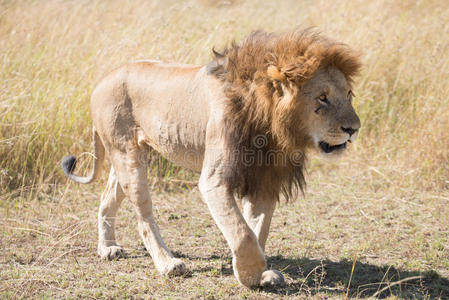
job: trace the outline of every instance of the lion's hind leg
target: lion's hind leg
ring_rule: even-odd
[[[136,211],[138,224],[138,230],[146,248],[149,252],[157,269],[161,274],[172,275],[180,275],[186,272],[186,268],[184,262],[180,259],[174,257],[163,241],[154,217],[152,209],[152,203],[149,192],[147,178],[147,164],[145,152],[134,146],[128,146],[126,152],[116,150],[111,153],[111,160],[117,173],[118,180],[124,192],[131,201]]]
[[[119,209],[121,203],[125,196],[121,187],[119,184],[113,166],[111,168],[107,185],[101,197],[101,202],[98,214],[98,233],[99,237],[98,244],[98,254],[103,259],[109,259],[109,260],[125,256],[124,249],[116,242],[115,231],[115,222],[117,210]]]

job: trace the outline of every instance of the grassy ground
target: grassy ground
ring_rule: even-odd
[[[279,296],[303,298],[344,298],[348,288],[351,297],[449,298],[449,72],[449,9],[445,0],[411,1],[378,0],[318,1],[179,1],[22,0],[0,1],[0,250],[0,297],[128,297],[221,298],[273,298]],[[210,60],[213,45],[219,49],[234,39],[239,40],[253,30],[262,28],[271,31],[285,30],[297,26],[315,26],[325,34],[350,45],[363,53],[364,68],[355,85],[355,104],[362,120],[362,130],[350,156],[335,164],[311,159],[307,196],[279,206],[267,248],[270,265],[283,271],[287,278],[287,287],[275,290],[247,290],[237,285],[232,275],[229,250],[202,202],[194,183],[196,176],[158,159],[152,175],[160,178],[153,194],[156,212],[166,241],[177,254],[185,259],[192,273],[184,278],[165,278],[158,276],[135,230],[134,215],[127,201],[119,213],[118,238],[129,254],[128,259],[101,263],[96,256],[96,211],[104,180],[90,187],[67,184],[59,168],[59,160],[68,153],[78,154],[91,150],[90,116],[88,110],[89,96],[97,81],[110,70],[128,61],[145,58],[203,64]],[[354,259],[356,264],[350,281]]]
[[[279,297],[310,298],[345,298],[348,286],[350,297],[383,297],[415,299],[449,298],[449,219],[449,193],[433,193],[401,190],[389,184],[385,178],[374,171],[352,171],[353,160],[346,159],[338,166],[325,166],[310,174],[309,188],[305,198],[289,203],[281,203],[276,213],[267,247],[268,262],[271,267],[281,270],[286,276],[287,286],[278,289],[248,290],[238,285],[232,274],[230,251],[202,201],[196,187],[174,192],[153,192],[156,215],[166,242],[176,255],[184,259],[191,273],[184,278],[168,278],[159,276],[137,233],[135,215],[129,202],[125,201],[119,213],[117,227],[118,240],[128,253],[128,258],[110,262],[100,261],[96,254],[96,215],[100,185],[80,189],[71,184],[52,186],[50,196],[4,202],[0,211],[3,217],[0,224],[3,228],[0,238],[2,249],[0,264],[0,297],[75,297],[98,298],[124,297],[185,298],[245,298],[254,299]],[[356,262],[350,286],[351,269],[355,258]]]

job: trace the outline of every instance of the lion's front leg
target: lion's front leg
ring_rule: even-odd
[[[242,200],[244,215],[245,219],[257,237],[259,244],[263,251],[265,251],[265,247],[269,232],[271,221],[276,205],[276,198],[265,196],[245,196]],[[261,285],[278,285],[284,283],[283,275],[278,270],[267,270],[262,275],[260,282]]]
[[[269,232],[272,217],[275,209],[276,203],[276,199],[272,197],[262,196],[245,196],[242,200],[244,217],[246,221],[256,235],[258,239],[260,245],[263,251],[265,251],[265,247]]]
[[[233,265],[234,273],[239,282],[248,287],[259,285],[274,284],[283,282],[283,276],[277,271],[266,270],[266,262],[263,251],[260,245],[257,237],[245,220],[238,207],[233,194],[226,187],[223,183],[220,177],[220,170],[215,169],[220,165],[219,160],[208,164],[206,159],[200,179],[199,188],[204,199],[214,219],[231,249],[233,256]]]
[[[203,170],[199,184],[199,188],[204,200],[208,206],[213,218],[227,241],[232,251],[234,273],[240,283],[249,287],[259,284],[262,273],[266,267],[266,263],[264,255],[255,235],[243,218],[232,194],[220,183],[220,179],[213,175],[207,177],[208,172]]]

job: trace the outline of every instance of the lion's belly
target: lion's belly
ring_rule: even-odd
[[[158,150],[159,153],[168,160],[177,166],[183,167],[196,172],[201,172],[203,159],[203,153],[196,152],[186,149],[177,149],[174,151],[168,151]]]
[[[206,127],[206,122],[196,118],[189,118],[184,111],[183,115],[173,112],[170,114],[162,114],[155,113],[147,119],[147,123],[143,131],[144,142],[174,164],[194,171],[200,172],[203,164],[204,151],[205,147]]]
[[[157,126],[152,126],[152,131],[145,133],[145,142],[152,148],[158,152],[164,157],[176,165],[194,171],[201,172],[204,154],[205,130],[198,130],[198,128],[188,130],[191,125],[185,126],[182,124],[171,125],[164,122],[158,122]],[[183,126],[185,130],[179,128]]]

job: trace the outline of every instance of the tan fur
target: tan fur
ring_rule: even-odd
[[[306,150],[312,148],[326,152],[325,144],[332,148],[327,155],[339,155],[345,150],[339,146],[353,140],[361,124],[350,103],[350,83],[359,66],[358,60],[346,46],[331,42],[310,31],[297,31],[277,35],[254,32],[239,46],[235,45],[220,54],[206,67],[143,61],[129,64],[116,70],[103,79],[93,92],[91,106],[97,162],[108,156],[112,164],[108,184],[102,196],[99,214],[99,239],[98,252],[101,257],[110,259],[124,255],[123,248],[115,241],[114,224],[115,216],[122,200],[127,195],[136,209],[139,232],[159,271],[164,274],[179,274],[186,271],[184,263],[173,255],[164,244],[153,216],[151,200],[147,184],[147,153],[152,148],[178,165],[201,172],[199,188],[203,198],[232,251],[234,272],[239,282],[246,286],[282,283],[284,277],[276,270],[267,270],[264,249],[279,192],[289,196],[294,185],[304,186],[303,170]],[[74,159],[70,157],[63,160],[63,168],[70,178],[81,183],[88,183],[98,176],[98,166],[88,178],[73,175]],[[245,163],[248,149],[253,158],[262,158],[262,162]],[[234,193],[239,194],[243,205],[243,213],[238,209]],[[318,100],[323,93],[327,95],[329,103]]]

